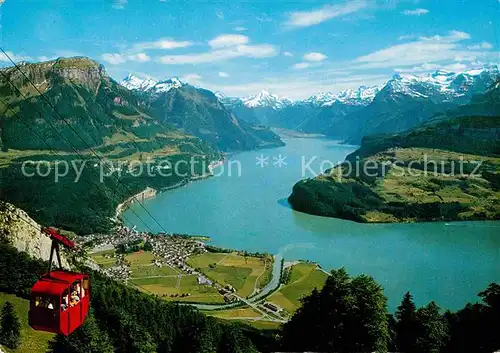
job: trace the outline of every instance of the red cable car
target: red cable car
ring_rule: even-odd
[[[51,252],[48,272],[41,277],[34,285],[31,289],[30,299],[29,324],[33,329],[43,331],[51,332],[67,336],[83,324],[88,312],[90,303],[90,282],[88,276],[84,274],[67,271],[62,269],[59,251],[59,244],[71,249],[75,247],[74,242],[59,234],[53,228],[42,228],[42,231],[48,235],[52,240]],[[58,270],[51,271],[52,261],[54,252],[55,252],[59,266]]]

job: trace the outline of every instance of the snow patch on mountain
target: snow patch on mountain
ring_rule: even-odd
[[[120,84],[130,90],[139,90],[144,91],[149,89],[153,87],[157,82],[154,80],[150,78],[144,78],[142,79],[130,73],[127,77],[122,80]]]
[[[280,109],[290,105],[294,102],[286,97],[280,97],[276,95],[272,94],[264,90],[259,93],[255,95],[250,96],[246,98],[242,98],[242,101],[245,106],[251,108],[261,107],[265,107],[275,109]]]
[[[303,103],[310,104],[323,107],[332,105],[336,103],[346,104],[347,105],[362,106],[370,104],[373,100],[376,95],[381,89],[379,86],[374,86],[370,87],[366,86],[361,86],[357,89],[347,89],[337,93],[325,92],[327,93],[318,93],[303,101]]]
[[[485,68],[465,71],[460,73],[456,73],[444,70],[438,70],[430,74],[419,76],[408,74],[402,75],[396,74],[388,81],[383,90],[385,95],[395,96],[400,95],[404,95],[417,98],[426,98],[438,101],[449,101],[466,96],[470,96],[474,94],[483,92],[500,78],[500,74],[497,65]]]
[[[173,77],[166,80],[158,81],[154,80],[150,78],[140,78],[130,73],[127,77],[122,80],[120,84],[125,87],[131,90],[148,91],[148,92],[157,93],[167,92],[173,88],[179,88],[186,84],[177,77]]]

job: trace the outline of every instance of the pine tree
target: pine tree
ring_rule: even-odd
[[[14,307],[8,300],[4,305],[1,315],[0,339],[0,343],[11,349],[16,349],[20,344],[20,325],[19,320],[15,312]]]
[[[448,328],[447,323],[443,316],[440,314],[438,305],[434,302],[430,302],[426,307],[420,308],[416,311],[417,331],[418,336],[415,344],[417,352],[424,353],[438,353],[447,342],[448,336]]]
[[[99,327],[92,312],[88,314],[83,325],[70,335],[67,337],[60,335],[56,336],[54,340],[50,342],[50,348],[53,353],[57,353],[61,352],[68,353],[113,353],[114,349],[106,332]]]
[[[416,346],[416,331],[417,327],[416,314],[416,307],[413,301],[413,298],[409,291],[404,296],[400,305],[399,305],[395,314],[396,324],[395,326],[396,330],[396,344],[398,352],[404,352],[406,353],[415,352]]]
[[[351,279],[344,268],[332,272],[325,285],[321,291],[314,290],[311,295],[302,300],[302,305],[289,322],[285,324],[283,332],[283,344],[285,350],[295,351],[364,352],[372,351],[383,352],[387,351],[388,331],[386,300],[381,287],[373,278],[363,275]]]

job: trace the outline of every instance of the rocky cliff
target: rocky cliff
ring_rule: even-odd
[[[40,231],[41,226],[31,218],[22,210],[8,203],[0,201],[0,241],[9,243],[19,251],[26,252],[35,258],[47,261],[50,257],[51,243],[50,238]],[[69,268],[69,263],[61,251],[61,260],[64,268]],[[56,264],[55,258],[53,263]]]

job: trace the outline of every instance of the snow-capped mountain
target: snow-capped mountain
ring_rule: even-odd
[[[173,77],[166,80],[156,81],[150,78],[140,78],[130,73],[126,78],[122,80],[120,84],[125,87],[131,90],[136,90],[153,93],[157,93],[168,92],[170,89],[182,87],[185,83],[181,81],[178,77]]]
[[[387,83],[382,90],[379,98],[383,99],[387,98],[394,99],[401,96],[417,98],[427,99],[435,103],[448,102],[459,100],[467,100],[475,94],[483,92],[500,78],[500,74],[497,66],[492,66],[477,70],[471,70],[458,73],[451,72],[444,70],[438,70],[433,73],[421,76],[396,74]]]
[[[238,97],[232,97],[226,96],[223,92],[217,91],[213,93],[215,94],[215,95],[222,104],[227,107],[230,108],[234,107],[238,105],[242,105],[242,99]]]
[[[364,106],[370,104],[374,98],[381,88],[378,86],[369,87],[365,86],[361,86],[357,89],[347,89],[335,94],[330,92],[324,93],[319,93],[310,97],[302,102],[308,104],[310,104],[323,107],[330,106],[336,103],[340,103],[348,105],[360,106]]]
[[[144,91],[154,87],[157,83],[158,82],[150,78],[146,78],[142,79],[132,74],[130,74],[120,82],[120,84],[130,90],[139,90]]]
[[[245,98],[242,98],[242,102],[246,107],[250,108],[254,108],[263,107],[275,109],[280,109],[290,105],[294,102],[286,97],[280,97],[276,95],[272,94],[264,90],[259,93]]]

